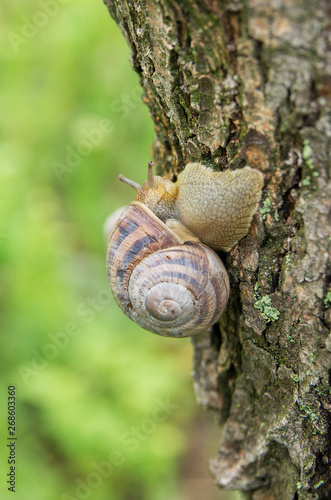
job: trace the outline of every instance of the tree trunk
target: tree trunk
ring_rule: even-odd
[[[250,500],[331,499],[330,387],[328,375],[331,365],[330,267],[328,268],[330,188],[329,178],[331,131],[331,5],[329,0],[182,0],[104,0],[111,14],[119,25],[131,48],[131,64],[140,75],[144,101],[149,107],[156,131],[154,154],[157,165],[173,179],[187,162],[202,162],[220,169],[250,165],[261,170],[265,180],[263,199],[259,213],[255,216],[250,234],[225,257],[231,283],[231,296],[227,310],[214,330],[193,338],[195,388],[200,404],[215,411],[223,424],[218,456],[211,462],[211,470],[219,487],[243,490]]]

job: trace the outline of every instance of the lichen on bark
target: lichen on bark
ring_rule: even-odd
[[[211,471],[218,485],[231,489],[242,489],[251,500],[327,499],[331,495],[330,452],[330,397],[329,374],[331,366],[330,307],[330,232],[331,56],[331,9],[328,0],[280,0],[273,2],[258,0],[184,0],[180,2],[169,0],[104,0],[110,12],[122,30],[131,48],[131,64],[140,76],[144,102],[148,105],[155,127],[154,155],[159,168],[172,179],[189,162],[200,161],[219,169],[241,167],[247,164],[262,171],[265,179],[264,193],[260,211],[254,218],[250,234],[225,257],[231,281],[231,296],[227,310],[214,330],[194,338],[194,382],[199,403],[215,411],[222,425],[219,454],[211,463]]]

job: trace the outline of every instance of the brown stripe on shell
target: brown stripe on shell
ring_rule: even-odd
[[[133,203],[123,212],[116,225],[109,242],[107,252],[107,271],[112,291],[117,302],[122,309],[126,314],[131,305],[128,293],[128,284],[133,269],[141,260],[151,253],[157,252],[159,249],[170,247],[178,244],[178,240],[171,230],[155,217],[153,213],[146,207],[140,203]]]
[[[215,295],[216,304],[215,308],[215,312],[211,319],[211,324],[214,324],[219,318],[223,312],[227,304],[229,293],[229,282],[227,274],[224,274],[222,278],[217,279],[216,277],[210,276],[210,283],[213,287]]]
[[[154,259],[149,261],[149,278],[155,281],[156,284],[160,279],[160,270],[162,265],[162,281],[168,281],[168,279],[173,279],[173,281],[187,283],[188,279],[195,291],[205,286],[205,282],[207,278],[207,273],[203,267],[195,266],[193,265],[197,263],[197,251],[191,251],[187,252],[185,247],[185,259],[183,259],[183,246],[177,246],[166,249],[162,249],[158,254],[154,256]],[[198,271],[196,276],[200,279],[195,279],[193,274],[188,274],[192,268]],[[171,263],[171,267],[166,265]]]
[[[208,294],[210,300],[214,299],[215,303],[214,308],[214,313],[210,319],[210,324],[214,324],[219,318],[223,312],[227,304],[230,288],[228,275],[223,263],[216,253],[210,250],[208,246],[201,244],[200,247],[205,249],[205,253],[209,263],[205,266],[209,273],[208,280],[209,289]],[[192,246],[195,244],[189,243],[186,244]]]
[[[229,288],[228,276],[224,266],[220,258],[208,247],[202,244],[197,245],[196,243],[187,243],[186,245],[196,249],[199,248],[199,253],[204,255],[203,259],[201,258],[202,265],[200,271],[201,273],[205,274],[206,284],[201,290],[201,294],[197,296],[197,300],[200,305],[199,320],[199,324],[195,327],[201,331],[206,329],[217,321],[223,312],[228,300]]]
[[[172,336],[187,336],[204,330],[214,323],[222,313],[226,304],[228,296],[228,288],[227,275],[223,263],[211,249],[202,244],[191,243],[161,250],[156,254],[151,254],[135,268],[129,286],[132,308],[128,313],[131,318],[145,328],[161,335]],[[166,283],[175,284],[185,288],[192,297],[193,306],[183,325],[183,316],[165,322],[150,315],[144,308],[145,300],[150,290],[159,283]],[[172,300],[171,295],[163,297],[163,300]],[[221,298],[221,293],[225,293],[225,297]]]

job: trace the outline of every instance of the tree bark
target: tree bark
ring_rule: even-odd
[[[154,157],[159,168],[173,179],[188,161],[211,164],[220,169],[238,168],[246,164],[262,170],[265,180],[264,193],[260,211],[254,218],[250,234],[225,257],[231,281],[231,296],[227,310],[214,330],[193,338],[195,388],[200,405],[215,411],[223,425],[218,456],[211,462],[211,470],[218,486],[246,491],[246,497],[253,500],[327,499],[331,497],[330,385],[329,376],[331,365],[330,267],[328,257],[330,246],[330,211],[331,76],[331,5],[329,0],[182,0],[104,0],[111,14],[122,30],[131,48],[131,64],[140,76],[144,101],[148,106],[155,125]]]

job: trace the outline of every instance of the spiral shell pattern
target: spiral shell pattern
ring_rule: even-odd
[[[144,328],[156,334],[173,337],[184,337],[202,332],[218,320],[226,305],[229,294],[229,280],[223,263],[213,251],[203,244],[190,242],[180,245],[175,234],[146,207],[140,203],[135,202],[122,214],[110,239],[107,256],[107,268],[112,291],[117,302],[125,314]]]

